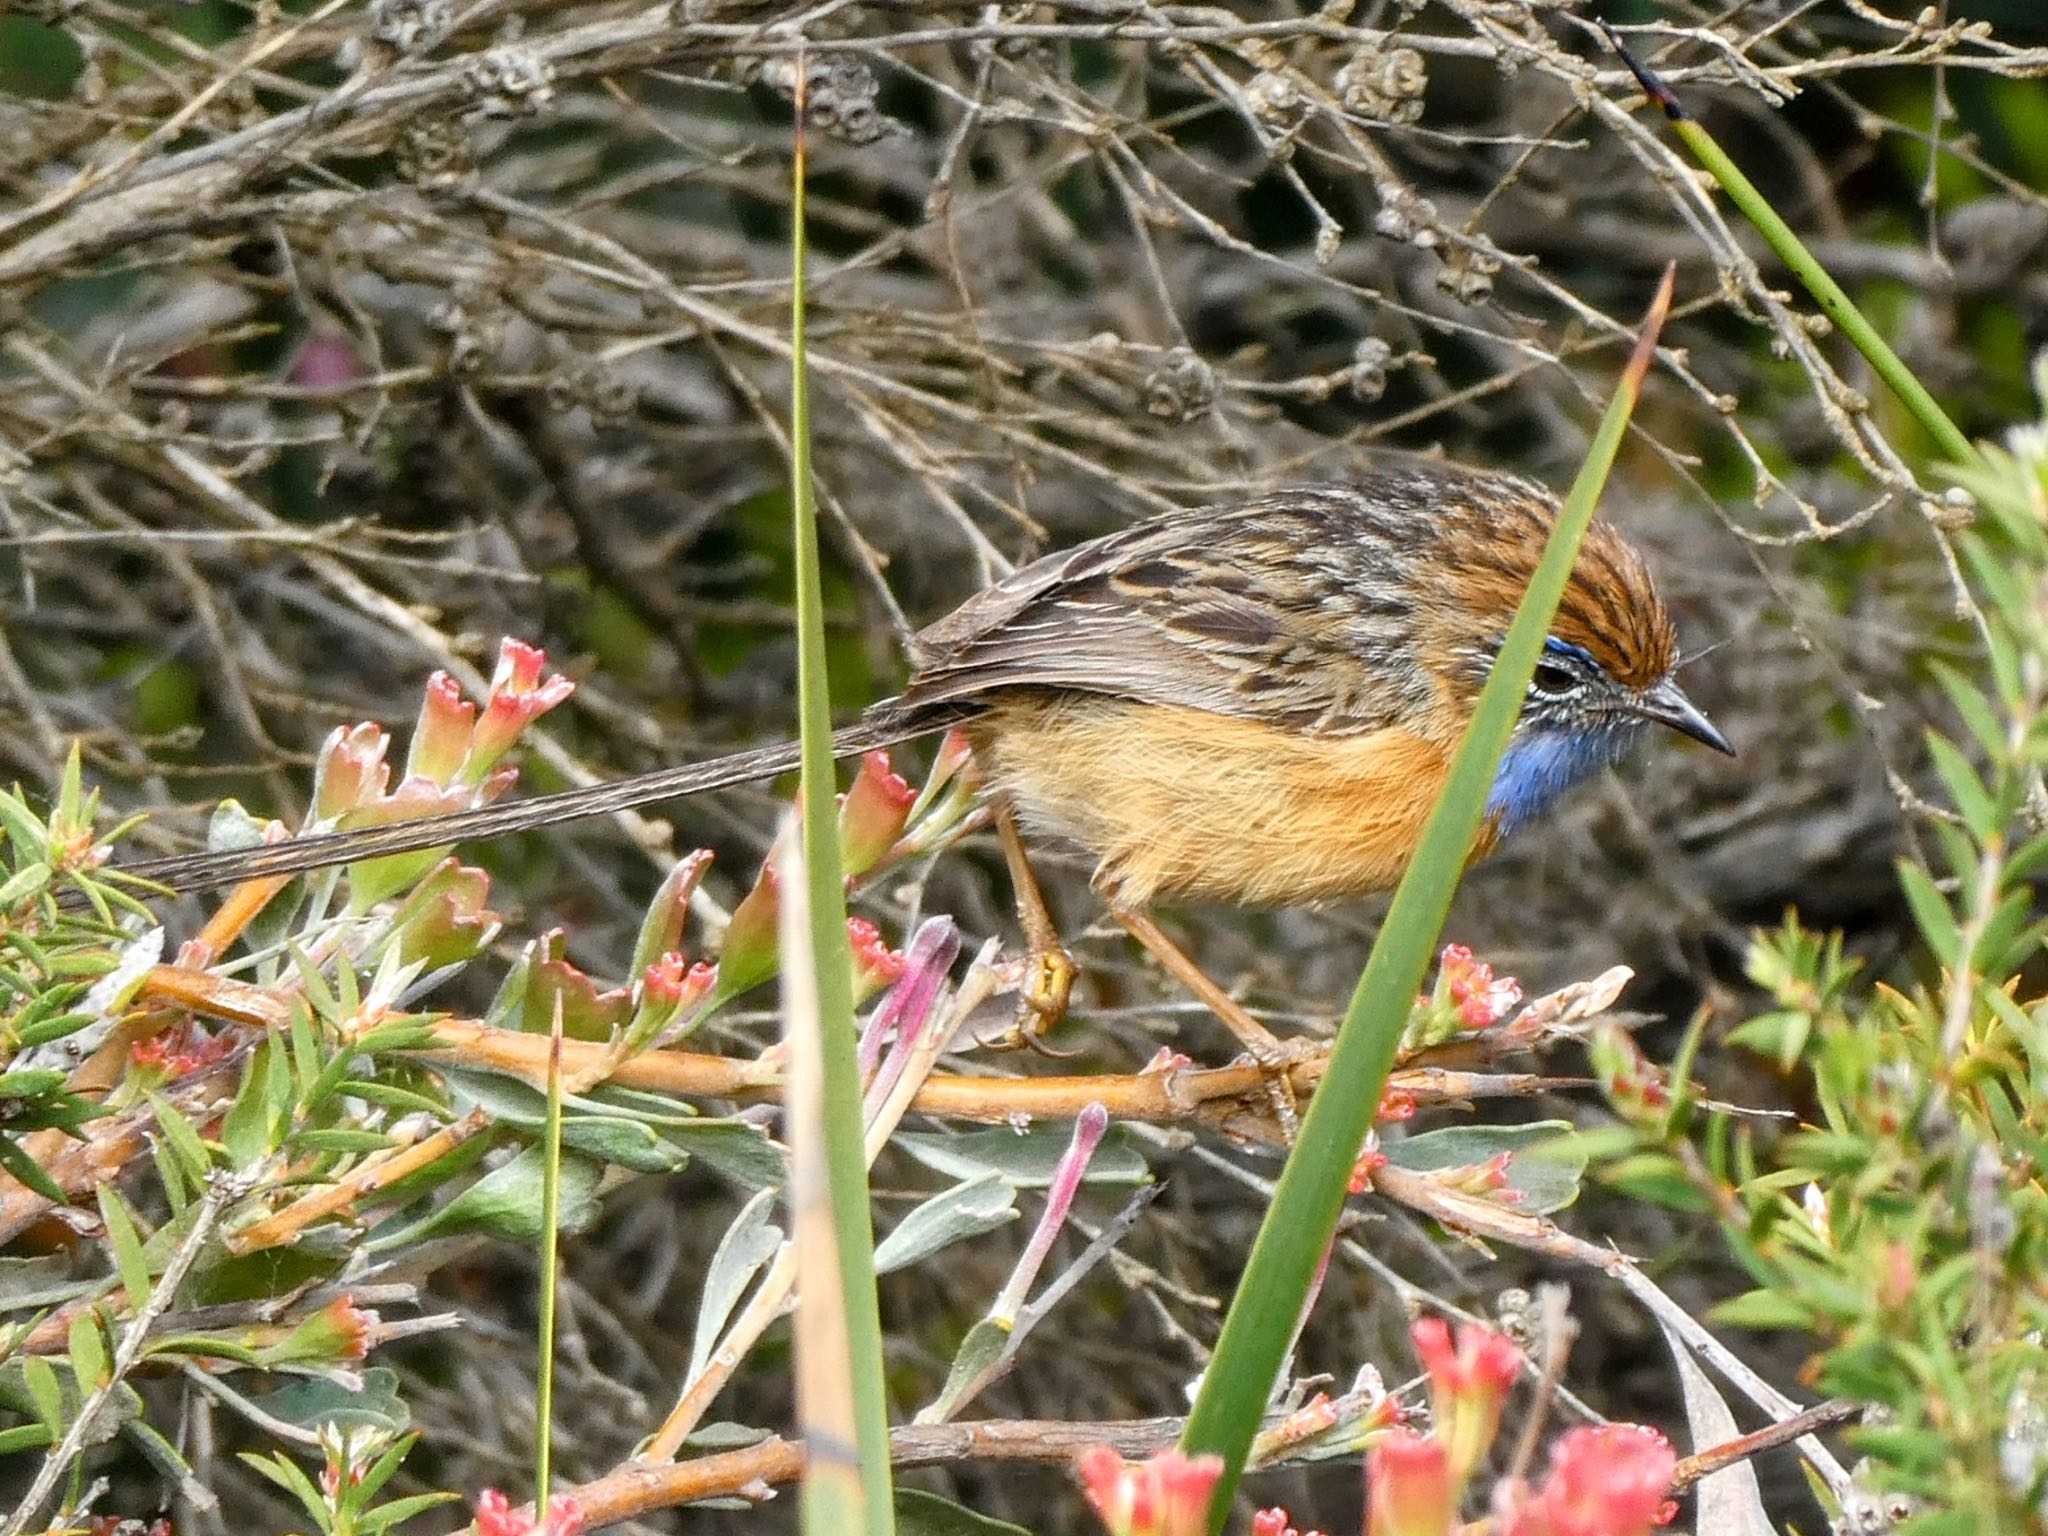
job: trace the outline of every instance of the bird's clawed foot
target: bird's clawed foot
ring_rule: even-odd
[[[1008,1031],[992,1040],[979,1042],[987,1049],[1005,1051],[1025,1048],[1060,1059],[1076,1053],[1056,1051],[1044,1045],[1042,1037],[1066,1016],[1074,983],[1078,976],[1078,967],[1066,950],[1056,943],[1032,949],[1025,958],[1016,1015]]]
[[[1297,1038],[1278,1038],[1267,1033],[1263,1039],[1246,1041],[1248,1057],[1261,1069],[1263,1087],[1285,1146],[1290,1148],[1297,1142],[1300,1123],[1298,1102],[1293,1080],[1295,1068],[1315,1058],[1325,1047],[1316,1042]]]

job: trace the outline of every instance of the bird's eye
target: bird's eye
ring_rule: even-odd
[[[1573,691],[1578,685],[1579,679],[1570,669],[1558,663],[1546,661],[1539,664],[1532,675],[1531,687],[1533,692],[1548,697],[1560,697]]]

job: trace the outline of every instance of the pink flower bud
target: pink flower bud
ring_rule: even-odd
[[[1492,1442],[1508,1393],[1521,1369],[1521,1351],[1506,1337],[1482,1325],[1460,1324],[1454,1348],[1450,1327],[1438,1317],[1418,1318],[1411,1330],[1414,1347],[1430,1379],[1437,1434],[1444,1445],[1453,1479],[1461,1487]]]
[[[1460,1479],[1454,1478],[1444,1444],[1434,1435],[1425,1437],[1403,1427],[1395,1427],[1377,1443],[1367,1457],[1368,1511],[1366,1536],[1450,1536],[1456,1517]]]
[[[453,781],[469,753],[476,716],[475,706],[463,697],[457,681],[447,672],[436,670],[428,680],[409,747],[406,768],[407,777],[420,776],[444,787]]]
[[[1223,1468],[1222,1457],[1206,1454],[1191,1458],[1172,1448],[1158,1452],[1142,1463],[1127,1463],[1110,1447],[1098,1445],[1082,1453],[1076,1462],[1088,1500],[1112,1536],[1206,1536],[1209,1499]]]
[[[419,962],[432,970],[469,961],[493,941],[502,927],[502,918],[488,906],[489,876],[481,869],[462,865],[452,858],[442,862],[407,895],[391,919],[391,929],[405,963]]]
[[[1638,1425],[1608,1424],[1567,1430],[1553,1445],[1546,1480],[1533,1495],[1512,1488],[1497,1502],[1507,1507],[1495,1520],[1502,1536],[1642,1536],[1671,1519],[1677,1507],[1667,1497],[1677,1460],[1668,1442],[1657,1431]]]
[[[1524,1201],[1524,1191],[1512,1185],[1510,1175],[1513,1153],[1503,1150],[1481,1164],[1460,1166],[1431,1171],[1424,1176],[1437,1186],[1506,1206],[1518,1205]]]
[[[1652,1063],[1626,1029],[1611,1020],[1597,1025],[1588,1041],[1589,1058],[1603,1094],[1618,1115],[1644,1129],[1661,1130],[1672,1100],[1662,1070]]]
[[[916,794],[906,779],[892,769],[888,752],[878,749],[865,755],[856,778],[840,802],[839,837],[843,872],[849,879],[867,873],[883,860],[902,833]]]
[[[478,784],[531,722],[573,694],[575,683],[559,674],[543,679],[545,652],[526,643],[509,637],[503,640],[486,707],[472,734],[469,754],[461,769],[464,782]]]
[[[389,770],[384,759],[390,740],[382,727],[371,722],[333,730],[322,745],[316,762],[313,795],[314,816],[324,822],[380,798],[387,787]]]

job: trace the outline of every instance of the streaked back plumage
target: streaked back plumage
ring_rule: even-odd
[[[1444,742],[1460,731],[1554,521],[1558,503],[1545,489],[1516,477],[1430,465],[1372,471],[1351,485],[1286,488],[1237,505],[1165,514],[1029,565],[970,600],[916,637],[907,705],[966,703],[1017,689],[1061,689],[1192,708],[1315,735],[1361,735],[1399,724]],[[1610,526],[1593,524],[1552,632],[1585,650],[1618,681],[1640,687],[1668,673],[1676,657],[1674,630],[1641,559]]]

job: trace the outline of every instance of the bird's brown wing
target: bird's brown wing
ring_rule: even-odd
[[[1391,506],[1362,487],[1282,491],[1243,506],[1169,514],[1036,562],[973,598],[916,637],[913,656],[918,667],[902,702],[910,706],[976,701],[1011,688],[1062,688],[1200,709],[1303,731],[1348,734],[1378,729],[1430,703],[1427,685],[1411,661],[1412,624],[1405,567],[1421,552],[1411,507]]]

